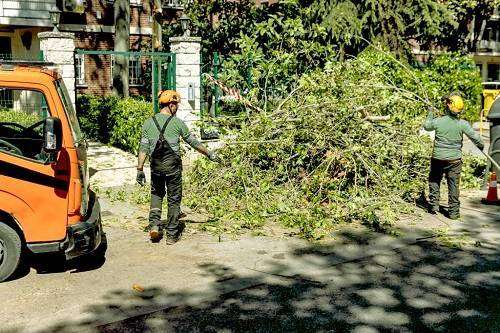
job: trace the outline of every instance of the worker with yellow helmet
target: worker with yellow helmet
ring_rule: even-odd
[[[178,92],[172,90],[160,91],[159,98],[160,112],[147,119],[142,128],[142,135],[139,147],[137,174],[137,183],[144,185],[146,180],[143,168],[147,156],[149,156],[151,165],[151,202],[149,218],[150,237],[153,242],[159,241],[163,235],[163,229],[166,229],[166,242],[170,245],[178,241],[182,232],[182,228],[179,222],[180,208],[182,193],[182,164],[181,160],[179,138],[181,138],[193,148],[213,161],[217,159],[215,153],[209,150],[197,140],[189,130],[184,121],[180,119],[176,115],[181,98]],[[168,216],[166,226],[161,225],[162,201],[167,194],[168,206]]]
[[[476,146],[480,149],[484,149],[484,144],[479,134],[475,132],[469,123],[465,120],[458,119],[460,114],[464,108],[464,102],[459,93],[454,92],[444,97],[446,111],[446,115],[436,118],[431,109],[423,126],[426,131],[435,131],[435,139],[431,162],[429,178],[429,213],[435,214],[439,211],[440,188],[441,178],[445,175],[448,186],[448,217],[452,219],[458,219],[460,216],[459,185],[462,163],[462,156],[463,134],[467,135]]]

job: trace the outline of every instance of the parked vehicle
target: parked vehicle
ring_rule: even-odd
[[[88,171],[86,153],[87,145],[81,133],[75,111],[61,76],[46,63],[4,61],[0,61],[0,282],[9,278],[16,270],[25,252],[64,254],[67,259],[94,253],[101,243],[103,235],[100,214],[100,206],[95,194],[89,190]]]

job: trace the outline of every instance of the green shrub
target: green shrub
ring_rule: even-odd
[[[23,126],[28,127],[42,120],[42,118],[38,114],[34,113],[29,113],[22,111],[15,110],[9,109],[4,109],[0,108],[0,122],[6,122],[15,123]]]
[[[140,139],[142,125],[146,118],[153,114],[152,104],[145,101],[132,98],[120,99],[113,96],[103,96],[82,95],[77,98],[77,113],[82,130],[88,138],[99,141],[103,143],[108,143],[130,152],[136,153],[138,148],[138,143]]]
[[[468,189],[478,189],[482,186],[484,179],[485,172],[487,167],[487,160],[483,157],[479,157],[467,154],[463,155],[463,161],[461,177],[461,188]]]
[[[435,104],[439,104],[441,97],[454,91],[458,91],[463,95],[465,103],[465,107],[462,113],[462,118],[472,122],[479,120],[481,106],[482,82],[480,74],[475,65],[472,57],[455,53],[444,53],[436,56],[429,61],[424,68],[415,72],[425,88],[430,98],[434,100]]]
[[[152,104],[145,101],[129,98],[118,101],[115,108],[111,112],[112,123],[111,124],[110,143],[115,146],[130,152],[137,153],[141,132],[142,125],[147,118],[153,115],[153,109]]]
[[[112,130],[112,125],[113,121],[109,116],[116,107],[118,100],[115,96],[104,96],[82,95],[77,98],[76,104],[77,108],[77,113],[82,131],[85,133],[88,138],[97,140],[103,143],[109,143],[110,139],[110,134]]]

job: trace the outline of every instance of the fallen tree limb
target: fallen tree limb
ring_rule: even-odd
[[[390,120],[390,115],[385,115],[387,116],[367,116],[363,119],[365,120],[373,122],[377,122],[386,121]]]

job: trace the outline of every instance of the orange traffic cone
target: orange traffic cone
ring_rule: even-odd
[[[497,205],[500,204],[500,200],[498,199],[497,188],[497,181],[496,174],[497,173],[493,172],[491,174],[488,192],[486,198],[481,200],[483,204]]]

